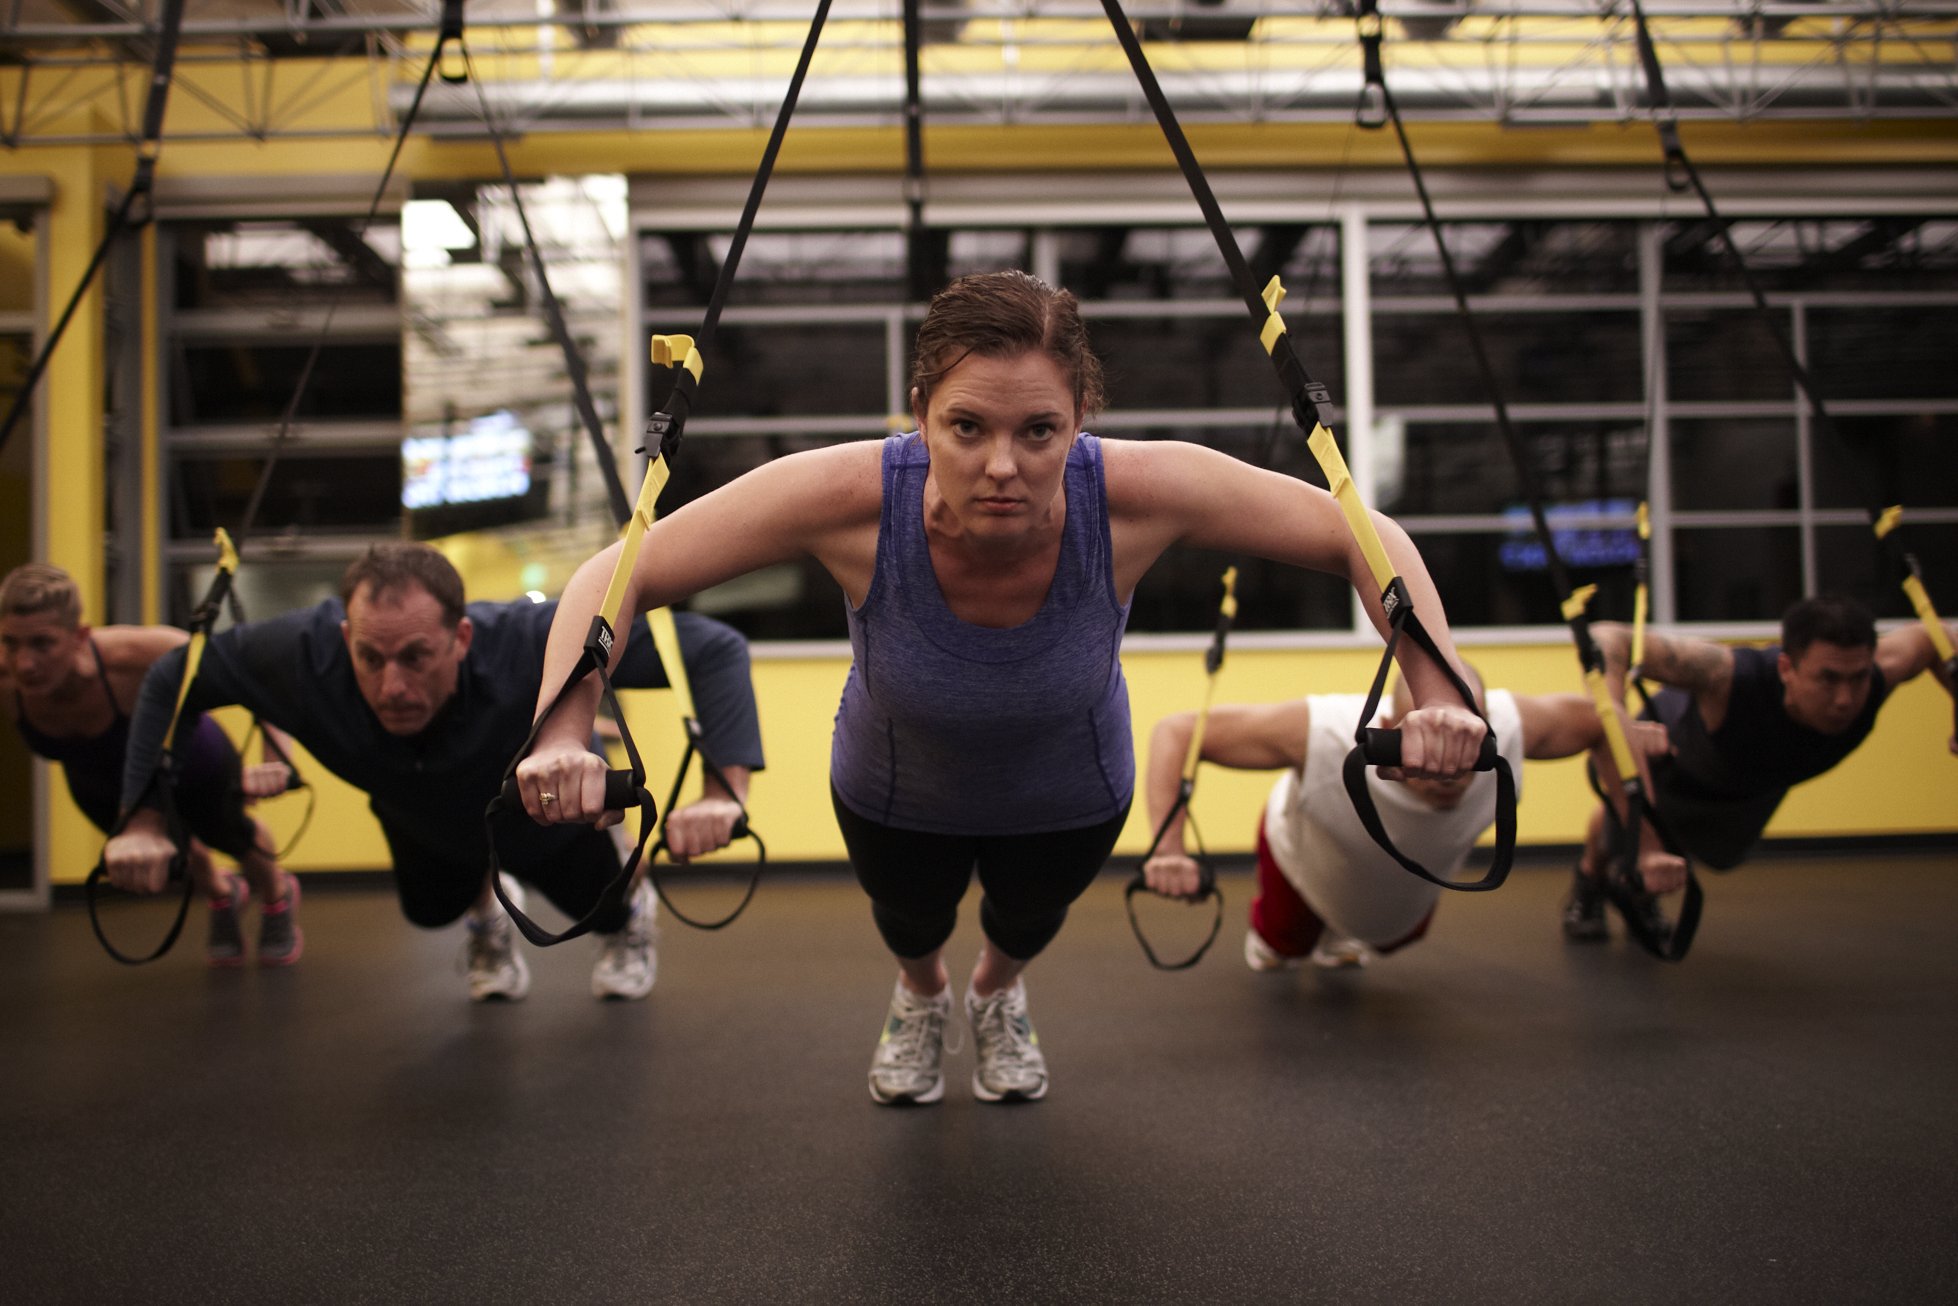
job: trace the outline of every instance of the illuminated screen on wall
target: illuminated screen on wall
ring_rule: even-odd
[[[1599,526],[1596,519],[1607,517],[1632,517],[1637,507],[1631,499],[1611,498],[1569,502],[1548,506],[1545,513],[1559,556],[1568,568],[1581,569],[1630,566],[1637,561],[1641,545],[1634,526]],[[1526,507],[1514,505],[1504,515],[1512,524],[1511,533],[1502,541],[1499,554],[1501,565],[1507,571],[1541,571],[1547,567],[1545,552]]]
[[[534,463],[534,437],[513,412],[501,410],[458,424],[445,422],[446,431],[423,426],[402,442],[402,501],[418,538],[523,521],[543,512],[544,487]]]

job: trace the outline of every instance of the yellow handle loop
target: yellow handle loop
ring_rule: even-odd
[[[665,367],[684,366],[697,382],[702,379],[704,364],[691,336],[682,334],[652,336],[650,344],[651,361],[656,365]]]
[[[1874,535],[1880,540],[1885,538],[1900,524],[1903,514],[1902,505],[1892,505],[1883,511],[1873,524]]]
[[[1270,312],[1260,332],[1261,343],[1269,355],[1275,350],[1277,340],[1286,333],[1286,324],[1277,309],[1287,293],[1283,287],[1278,276],[1274,275],[1270,280],[1260,296]]]

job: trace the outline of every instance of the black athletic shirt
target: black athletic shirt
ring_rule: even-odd
[[[470,603],[466,609],[475,632],[451,698],[425,729],[411,738],[390,735],[361,696],[340,627],[345,612],[336,598],[309,609],[229,629],[211,638],[185,705],[185,716],[225,705],[242,705],[298,740],[323,765],[370,796],[370,808],[393,839],[447,859],[486,857],[483,814],[510,760],[529,734],[542,675],[544,650],[556,603]],[[744,638],[721,622],[681,612],[675,622],[708,753],[718,764],[761,769],[763,758]],[[183,670],[184,652],[179,649],[158,660],[147,674],[132,721],[123,788],[124,803],[139,801],[155,763]],[[644,622],[633,622],[614,681],[623,688],[664,687],[667,680]],[[584,827],[556,827],[568,839]]]
[[[1658,716],[1667,722],[1674,751],[1667,778],[1673,786],[1702,798],[1749,798],[1782,793],[1796,784],[1828,771],[1854,751],[1870,733],[1889,688],[1880,669],[1873,669],[1871,690],[1864,708],[1844,732],[1827,735],[1795,722],[1784,708],[1784,690],[1777,669],[1779,645],[1762,649],[1735,647],[1733,680],[1726,713],[1718,729],[1708,732],[1691,694],[1674,689],[1661,693]]]

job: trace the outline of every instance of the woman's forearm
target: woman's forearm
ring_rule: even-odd
[[[1400,525],[1376,510],[1371,515],[1388,555],[1406,589],[1414,611],[1436,647],[1453,665],[1459,675],[1461,664],[1440,598],[1418,549]],[[1404,638],[1397,649],[1397,661],[1418,706],[1460,705],[1476,711],[1475,703],[1464,703],[1450,676],[1413,642]],[[1350,565],[1353,582],[1365,600],[1367,612],[1384,636],[1388,628],[1377,583],[1356,542],[1351,551]]]
[[[548,635],[536,713],[545,713],[582,654],[592,617],[600,612],[621,545],[615,543],[580,566],[564,589]],[[582,748],[589,737],[599,704],[601,686],[589,675],[570,688],[538,734],[537,747],[555,743]],[[629,577],[620,620],[629,621],[635,617],[636,588]],[[617,639],[611,654],[614,664],[623,653],[624,639]]]

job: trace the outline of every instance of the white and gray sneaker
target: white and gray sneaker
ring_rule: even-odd
[[[1034,1101],[1044,1097],[1048,1087],[1047,1067],[1030,1019],[1023,980],[1016,979],[1013,985],[982,999],[969,989],[964,1002],[973,1029],[977,1062],[971,1081],[975,1097],[986,1102]]]
[[[943,1097],[944,1088],[942,1069],[946,1023],[952,1011],[950,986],[934,997],[926,997],[913,991],[899,979],[867,1078],[871,1095],[879,1104],[935,1103]]]
[[[1269,945],[1257,932],[1255,928],[1248,928],[1245,935],[1244,948],[1245,961],[1249,969],[1259,972],[1272,972],[1298,968],[1299,959],[1281,954]]]
[[[601,999],[636,1000],[644,998],[654,986],[657,972],[656,929],[657,898],[649,882],[642,879],[635,888],[630,903],[630,916],[624,928],[615,933],[598,935],[604,946],[591,974],[591,989],[594,997]]]
[[[1373,956],[1372,950],[1360,940],[1326,929],[1310,954],[1313,965],[1319,969],[1336,971],[1362,968],[1369,964]]]
[[[498,905],[488,920],[479,920],[471,913],[465,917],[467,936],[466,954],[469,997],[474,1003],[493,1000],[520,1001],[527,995],[530,983],[528,968],[516,945],[516,932],[510,919]]]

